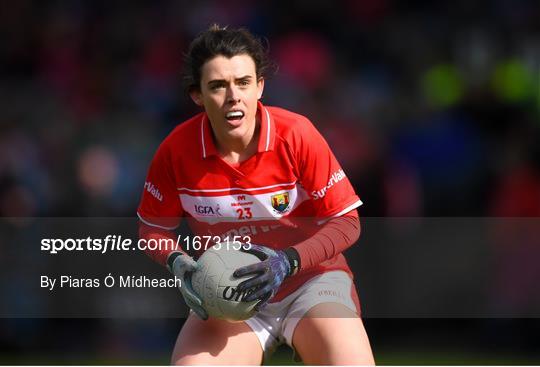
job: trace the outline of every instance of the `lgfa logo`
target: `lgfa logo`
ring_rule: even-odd
[[[220,205],[218,204],[214,207],[210,206],[200,205],[194,204],[194,209],[196,213],[202,216],[223,216],[220,212]]]

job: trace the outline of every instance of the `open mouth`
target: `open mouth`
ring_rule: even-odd
[[[243,118],[244,117],[244,113],[241,111],[230,111],[225,116],[227,120],[232,121],[239,120]]]

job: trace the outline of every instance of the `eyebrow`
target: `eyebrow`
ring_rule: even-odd
[[[207,85],[210,85],[216,83],[223,83],[227,81],[224,79],[213,79],[208,82]],[[246,75],[241,77],[235,78],[235,81],[244,80],[252,79],[253,77],[250,75]]]

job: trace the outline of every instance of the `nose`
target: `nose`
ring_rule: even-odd
[[[234,86],[229,86],[231,87],[227,88],[227,102],[233,104],[240,102],[239,93],[236,87]]]

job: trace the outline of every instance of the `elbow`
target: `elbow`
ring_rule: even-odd
[[[343,237],[344,241],[348,246],[352,245],[359,240],[361,232],[361,225],[358,213],[356,210],[354,210],[337,219],[336,224]]]
[[[351,240],[351,244],[353,244],[359,240],[361,233],[361,224],[360,219],[358,216],[352,219],[354,219],[353,227],[354,225],[354,230],[352,231]]]
[[[343,217],[347,220],[348,228],[347,235],[348,233],[349,244],[351,245],[355,243],[359,240],[361,233],[361,224],[359,215],[356,209],[347,214],[347,215]]]

